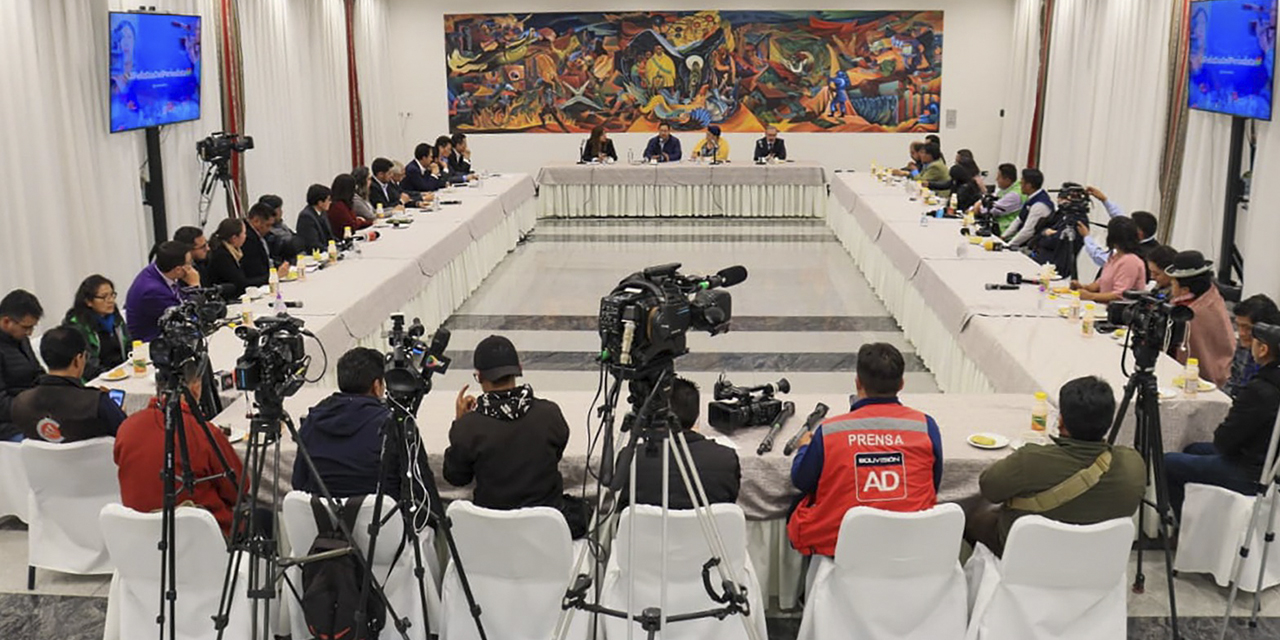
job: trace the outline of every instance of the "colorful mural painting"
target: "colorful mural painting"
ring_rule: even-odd
[[[703,11],[685,12],[479,14],[445,15],[450,125],[453,130],[468,132],[585,132],[600,124],[610,131],[655,131],[660,121],[670,122],[676,129],[693,130],[715,123],[726,131],[755,132],[772,123],[785,132],[926,132],[938,130],[942,75],[943,11]]]

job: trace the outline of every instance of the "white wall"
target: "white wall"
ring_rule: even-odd
[[[740,9],[793,9],[944,10],[944,29],[942,110],[957,110],[957,127],[939,131],[947,155],[961,148],[971,148],[983,169],[993,170],[998,161],[1001,119],[1015,0],[934,0],[895,2],[880,0],[814,0],[795,7],[775,0],[707,0],[683,6],[645,6],[632,1],[598,0],[589,4],[590,11]],[[448,132],[442,16],[446,13],[517,13],[584,10],[581,0],[476,0],[463,4],[421,0],[389,0],[395,88],[390,97],[397,115],[396,133],[401,143],[395,150],[367,149],[368,158],[384,155],[405,161],[411,158],[413,145]],[[908,143],[923,134],[880,134],[790,133],[786,136],[790,158],[815,158],[831,168],[865,168],[873,161],[887,164],[905,162]],[[536,173],[539,167],[551,161],[576,161],[581,134],[469,134],[474,166],[484,169]],[[757,133],[727,133],[734,161],[748,161]],[[631,148],[639,155],[649,134],[611,134],[623,159]],[[693,147],[697,134],[680,134],[687,150]],[[364,95],[366,105],[377,98]]]

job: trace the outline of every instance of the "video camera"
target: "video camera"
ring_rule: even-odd
[[[423,396],[430,392],[432,385],[431,378],[434,373],[446,374],[452,359],[444,355],[452,334],[447,328],[439,327],[432,337],[430,344],[424,343],[421,339],[425,334],[425,328],[416,317],[406,330],[404,314],[392,314],[392,328],[386,337],[391,351],[387,356],[387,370],[384,377],[388,395],[401,404],[415,408]]]
[[[732,384],[722,373],[714,387],[714,401],[708,404],[708,421],[711,426],[723,430],[732,430],[743,427],[770,425],[779,414],[782,408],[782,401],[775,397],[775,393],[789,393],[791,387],[787,379],[782,378],[775,384],[767,384],[751,387],[739,387]]]
[[[310,335],[303,328],[303,320],[282,314],[274,316],[257,317],[252,326],[242,325],[234,332],[245,344],[245,351],[237,360],[234,372],[235,389],[259,392],[260,403],[262,398],[279,400],[296,393],[305,381],[305,374],[310,363],[310,357],[305,353],[304,335]]]
[[[1194,311],[1188,307],[1170,304],[1163,296],[1144,291],[1135,290],[1123,292],[1124,299],[1113,301],[1107,305],[1107,321],[1114,325],[1128,327],[1130,339],[1135,349],[1142,347],[1151,347],[1161,351],[1172,336],[1172,329],[1192,319]]]
[[[233,153],[241,153],[254,147],[253,137],[235,133],[221,132],[214,132],[204,139],[197,141],[196,145],[197,153],[202,161],[210,163],[227,162]]]
[[[729,330],[732,313],[731,295],[719,288],[733,286],[747,279],[747,270],[741,266],[728,267],[711,276],[689,276],[677,273],[682,264],[672,263],[647,268],[622,280],[609,295],[601,299],[599,318],[599,332],[602,342],[600,359],[619,377],[635,379],[651,374],[653,370],[688,352],[685,339],[690,328],[716,335]]]

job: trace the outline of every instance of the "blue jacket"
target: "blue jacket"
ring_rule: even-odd
[[[681,144],[677,138],[673,136],[669,136],[664,144],[659,136],[654,136],[647,144],[644,154],[644,158],[646,161],[652,158],[657,158],[659,162],[675,161],[679,161],[682,156]]]
[[[339,392],[328,397],[310,410],[299,431],[300,442],[308,451],[325,486],[335,498],[375,494],[378,486],[382,446],[382,430],[391,420],[391,412],[377,398],[366,395],[347,394]],[[396,446],[389,446],[391,456],[383,482],[385,494],[399,501],[400,495],[400,464]],[[303,458],[299,456],[295,461],[292,482],[293,489],[320,494],[320,485],[310,473]]]
[[[400,187],[405,190],[420,192],[433,192],[445,186],[445,178],[434,176],[424,170],[415,160],[405,164],[405,177],[401,180]]]
[[[818,427],[815,431],[810,444],[800,448],[796,451],[791,470],[792,483],[797,489],[809,495],[817,491],[819,478],[822,474],[824,458],[822,428]],[[943,466],[943,458],[940,432],[938,426],[932,416],[927,416],[927,424],[928,434],[933,446],[934,461],[933,476],[935,491],[940,488]],[[861,407],[871,404],[899,403],[898,398],[863,398],[852,403],[850,411],[855,411]]]
[[[149,342],[159,335],[158,321],[167,309],[182,303],[183,299],[179,288],[171,287],[154,263],[150,263],[136,276],[127,293],[125,307],[126,322],[129,333],[134,340]]]

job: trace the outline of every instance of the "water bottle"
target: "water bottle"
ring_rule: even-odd
[[[1091,338],[1094,333],[1095,311],[1095,305],[1091,301],[1085,304],[1081,325],[1084,337]]]
[[[1076,291],[1071,291],[1071,295],[1069,305],[1069,319],[1073,322],[1080,319],[1081,304],[1080,293],[1077,289]]]
[[[333,239],[328,242],[328,249],[327,247],[328,256],[331,261],[337,261],[339,254],[336,243]]]
[[[628,150],[628,164],[635,164],[634,155],[634,149],[630,148]]]
[[[928,210],[922,212],[920,220],[920,226],[927,227],[929,223],[930,216]]]
[[[1193,396],[1198,392],[1199,380],[1199,367],[1197,358],[1188,358],[1186,362],[1183,378],[1183,391],[1185,396]]]
[[[281,314],[286,312],[286,307],[281,294],[277,291],[272,306],[273,313]]]
[[[268,285],[270,294],[275,295],[279,293],[279,275],[278,270],[274,268],[269,268],[269,278]]]
[[[1038,433],[1043,433],[1047,431],[1048,411],[1047,393],[1043,392],[1035,392],[1034,397],[1035,399],[1032,407],[1031,426],[1031,430]]]

